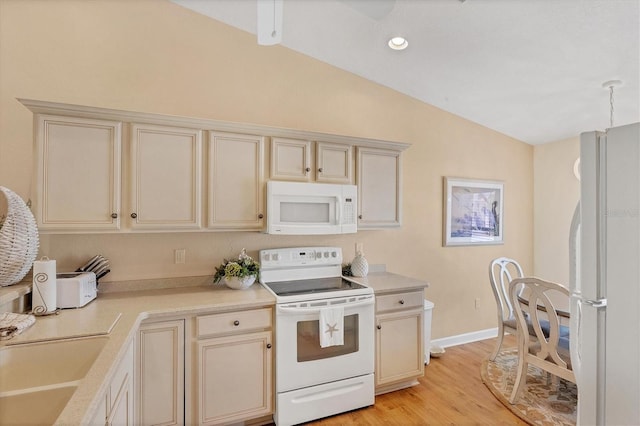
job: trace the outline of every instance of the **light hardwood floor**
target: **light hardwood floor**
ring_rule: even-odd
[[[378,396],[374,406],[315,421],[307,424],[315,426],[360,425],[525,425],[522,421],[498,401],[482,382],[480,375],[480,367],[482,362],[490,353],[495,342],[494,338],[478,342],[447,348],[444,356],[438,359],[432,359],[418,385],[402,390]],[[515,347],[515,339],[509,336],[505,340],[503,347]]]

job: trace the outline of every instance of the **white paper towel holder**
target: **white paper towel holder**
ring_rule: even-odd
[[[32,314],[38,316],[42,316],[55,315],[59,314],[60,310],[57,306],[54,310],[49,310],[46,305],[42,306],[32,307]],[[44,282],[48,279],[48,275],[45,273],[34,273],[33,279],[34,283],[32,287],[32,295],[37,291],[39,292],[40,290],[37,283]],[[40,258],[41,261],[46,261],[50,260],[46,255]],[[55,280],[55,273],[54,278]]]

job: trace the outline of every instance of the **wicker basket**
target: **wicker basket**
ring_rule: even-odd
[[[0,286],[8,286],[20,282],[28,272],[37,256],[39,244],[38,232],[35,219],[30,210],[24,202],[17,194],[5,187],[0,186],[0,191],[7,200],[7,212],[0,230]]]

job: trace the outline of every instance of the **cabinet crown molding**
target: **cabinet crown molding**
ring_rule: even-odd
[[[131,111],[70,104],[20,98],[16,99],[35,114],[50,114],[74,117],[104,119],[120,121],[186,127],[237,133],[246,133],[270,137],[278,137],[337,143],[363,147],[382,148],[403,151],[412,146],[407,143],[381,140],[308,131],[267,126],[254,124],[222,121],[218,120],[177,116],[162,114]]]

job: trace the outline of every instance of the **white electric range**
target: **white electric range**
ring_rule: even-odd
[[[261,250],[259,255],[261,265],[260,282],[276,297],[276,412],[273,419],[277,425],[293,425],[363,407],[374,404],[374,352],[375,348],[374,313],[374,295],[372,289],[342,277],[342,250],[338,247],[298,247]],[[336,311],[340,313],[343,339],[336,345],[329,339],[329,346],[321,346],[321,334],[336,332],[335,324],[322,323],[321,319],[333,318]]]

